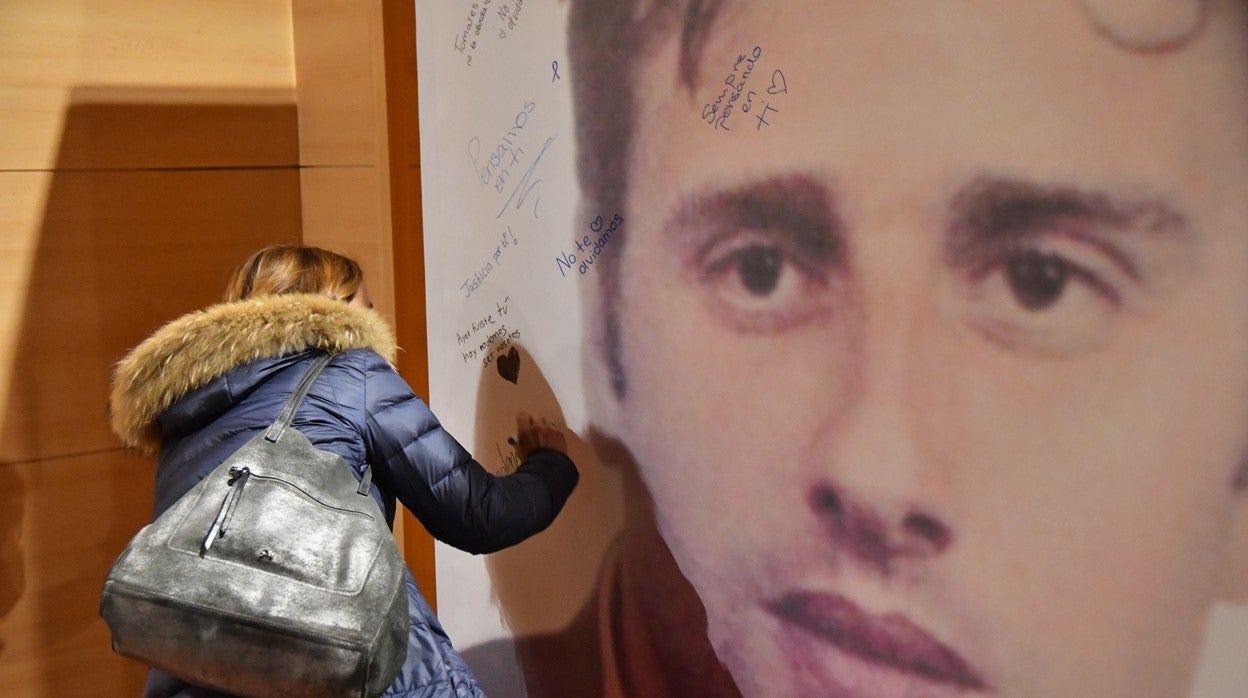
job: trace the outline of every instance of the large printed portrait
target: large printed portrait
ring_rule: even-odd
[[[566,622],[465,649],[478,672],[507,674],[504,691],[533,696],[1246,696],[1248,572],[1248,6],[1232,0],[889,1],[569,0],[556,54],[540,40],[527,45],[546,70],[533,84],[566,91],[571,120],[555,139],[515,142],[497,158],[539,177],[538,149],[564,149],[574,192],[550,171],[539,193],[546,213],[506,222],[573,284],[547,288],[523,272],[494,282],[514,306],[565,290],[581,304],[576,323],[527,335],[525,357],[547,377],[578,372],[555,401],[583,444],[582,468],[613,472],[620,520],[601,554],[580,556],[592,584]],[[459,51],[460,23],[427,48],[477,81],[489,54],[520,50],[503,38]],[[485,33],[551,35],[551,28],[524,22],[527,0],[515,25],[485,13]],[[447,163],[436,188],[481,188],[470,169]],[[474,612],[507,611],[505,595],[480,596]],[[455,640],[463,597],[441,611]],[[461,400],[466,424],[484,411]],[[440,133],[422,112],[422,139]],[[566,230],[550,229],[561,204]],[[443,347],[430,341],[431,373]]]

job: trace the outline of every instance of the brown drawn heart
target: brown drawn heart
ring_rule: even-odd
[[[518,376],[520,369],[520,356],[518,350],[513,346],[507,354],[499,357],[496,362],[498,372],[501,377],[515,384],[518,382]]]

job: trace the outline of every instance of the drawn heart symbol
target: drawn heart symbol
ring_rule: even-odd
[[[787,94],[787,82],[781,70],[778,69],[773,72],[771,83],[767,91],[770,95]],[[779,83],[776,82],[778,77]]]
[[[517,385],[521,362],[518,350],[513,346],[507,354],[498,358],[496,362],[498,372],[501,377]]]

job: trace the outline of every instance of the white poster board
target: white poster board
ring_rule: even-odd
[[[555,2],[486,0],[478,3],[418,3],[421,144],[426,246],[431,403],[443,424],[490,470],[503,473],[517,465],[507,438],[514,433],[518,408],[566,424],[573,436],[572,453],[582,470],[577,493],[553,526],[536,538],[489,558],[469,556],[439,543],[436,550],[439,614],[459,650],[481,662],[473,647],[490,645],[490,664],[478,670],[486,687],[508,686],[508,696],[523,690],[511,684],[516,667],[505,660],[509,650],[488,643],[520,634],[555,630],[565,624],[589,598],[601,557],[621,524],[617,477],[598,468],[577,434],[584,430],[580,364],[581,294],[576,230],[577,187],[573,170],[574,141],[563,34],[567,6]]]
[[[506,442],[519,408],[566,423],[583,481],[552,529],[488,559],[437,546],[438,612],[456,645],[497,695],[528,695],[562,695],[550,681],[606,695],[681,695],[669,657],[713,695],[926,695],[947,691],[1008,695],[1248,695],[1248,465],[1248,323],[1241,300],[1248,291],[1248,130],[1243,112],[1248,86],[1243,3],[1216,1],[1145,5],[1079,0],[989,7],[972,3],[798,3],[416,0],[431,403],[443,424],[493,472],[516,466]]]

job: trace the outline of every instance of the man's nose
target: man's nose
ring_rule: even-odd
[[[891,515],[884,509],[828,481],[810,488],[808,504],[834,546],[854,561],[875,572],[887,576],[892,574],[900,562],[919,561],[937,556],[952,545],[954,537],[951,527],[934,514],[917,507],[904,508]]]
[[[906,280],[881,274],[874,278],[881,283],[865,290],[862,323],[848,330],[856,334],[854,357],[841,384],[844,388],[819,437],[805,493],[807,503],[825,537],[845,556],[879,573],[891,574],[899,561],[932,559],[949,549],[955,542],[955,529],[948,517],[949,496],[956,477],[942,447],[947,436],[939,432],[950,424],[949,403],[950,373],[957,358],[949,355],[950,341],[933,301],[932,289],[917,272]]]

